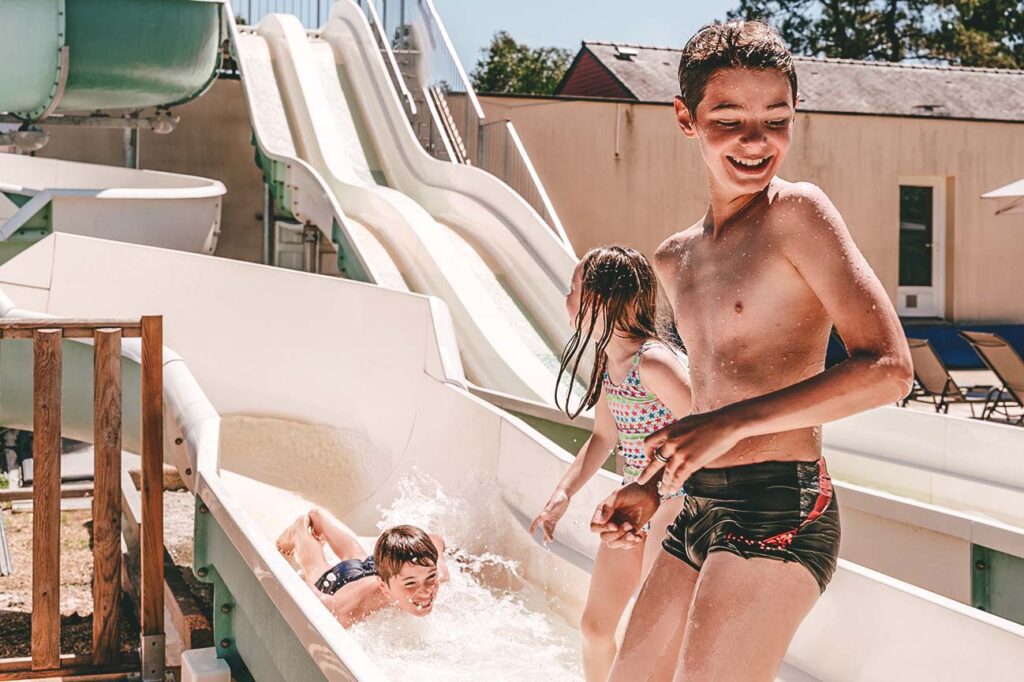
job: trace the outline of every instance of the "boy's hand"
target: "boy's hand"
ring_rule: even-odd
[[[598,506],[591,522],[591,530],[600,534],[601,540],[611,548],[632,548],[637,546],[646,534],[642,529],[653,516],[660,503],[660,497],[654,489],[634,482],[618,489]]]
[[[650,459],[650,463],[638,479],[637,483],[646,484],[664,467],[664,471],[659,489],[662,495],[674,495],[691,475],[732,449],[739,440],[736,429],[723,410],[713,412],[694,414],[683,418],[653,433],[644,440],[644,448]]]
[[[557,488],[547,503],[544,509],[531,523],[529,530],[531,537],[539,525],[542,529],[545,545],[553,541],[553,534],[558,523],[564,515],[569,505],[570,499],[565,491]]]

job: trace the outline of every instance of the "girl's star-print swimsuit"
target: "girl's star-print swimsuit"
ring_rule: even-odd
[[[618,386],[612,382],[606,368],[603,378],[603,390],[618,431],[618,450],[623,459],[623,485],[634,482],[650,462],[643,448],[644,439],[652,433],[672,423],[677,419],[663,403],[643,386],[638,372],[642,355],[651,348],[663,342],[648,339],[639,349],[624,380]],[[673,350],[685,367],[685,359]],[[676,495],[684,494],[680,490]]]

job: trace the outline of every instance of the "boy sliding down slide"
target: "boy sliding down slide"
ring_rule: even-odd
[[[644,447],[653,460],[637,482],[619,489],[599,506],[591,526],[612,547],[632,547],[664,496],[684,487],[685,501],[641,590],[609,680],[768,682],[774,680],[790,641],[835,572],[840,536],[839,509],[821,453],[821,424],[898,400],[908,392],[912,379],[909,350],[888,295],[857,248],[837,210],[819,187],[777,178],[793,135],[798,80],[790,53],[773,30],[759,22],[734,22],[705,26],[683,48],[679,71],[681,95],[674,104],[682,134],[698,142],[707,172],[711,202],[703,219],[666,240],[657,251],[653,265],[671,304],[679,332],[689,352],[693,413],[648,436]],[[833,323],[845,342],[850,358],[825,370],[825,351]]]
[[[403,525],[386,530],[377,540],[372,556],[368,556],[356,537],[348,528],[326,510],[315,507],[306,514],[299,517],[282,533],[277,542],[278,550],[287,557],[294,557],[305,580],[335,617],[346,628],[381,609],[395,607],[417,616],[425,616],[431,612],[440,584],[447,581],[449,576],[444,556],[445,546],[443,539],[413,526]],[[324,542],[339,560],[333,567],[328,562],[324,550]]]

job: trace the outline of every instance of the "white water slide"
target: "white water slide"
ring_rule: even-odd
[[[0,242],[10,242],[8,249],[26,245],[39,238],[39,234],[25,235],[25,231],[58,231],[201,253],[212,254],[216,246],[224,185],[216,180],[181,174],[124,168],[5,153],[0,153]]]
[[[472,381],[486,388],[548,404],[552,403],[558,351],[568,332],[563,302],[576,257],[524,199],[493,176],[477,168],[437,160],[426,153],[415,136],[389,78],[387,68],[362,9],[348,1],[336,3],[323,30],[308,35],[295,16],[268,15],[253,29],[234,30],[233,41],[258,145],[265,154],[284,163],[293,202],[326,197],[331,209],[312,221],[324,228],[332,219],[338,227],[340,246],[362,262],[370,280],[389,287],[438,296],[448,304],[457,332],[462,359]]]
[[[550,551],[530,539],[523,524],[543,504],[548,488],[537,481],[555,481],[571,462],[563,452],[508,415],[467,392],[449,322],[430,298],[347,281],[192,254],[56,233],[0,267],[0,289],[22,308],[0,298],[0,314],[127,317],[163,312],[168,353],[164,373],[168,454],[204,506],[198,516],[196,563],[214,584],[215,602],[235,605],[220,626],[231,629],[222,656],[240,655],[261,680],[453,679],[454,670],[468,679],[578,679],[576,631],[597,539],[587,529],[587,517],[598,501],[618,484],[613,476],[603,471],[576,497]],[[832,584],[800,629],[779,680],[1011,680],[1024,668],[1024,627],[843,560]],[[373,537],[380,521],[420,523],[442,532],[467,555],[429,620],[379,619],[348,631],[342,629],[274,547],[275,535],[311,502],[329,508],[362,537]],[[26,343],[6,342],[0,357],[0,423],[25,428],[31,412],[31,359]],[[69,340],[65,345],[66,387],[64,434],[88,439],[91,427],[91,352],[88,345]],[[134,414],[137,348],[127,340],[125,407]],[[914,563],[897,538],[883,533],[876,536],[877,551]],[[136,442],[135,419],[126,418],[126,446]],[[32,305],[21,303],[28,284],[38,293]],[[493,555],[516,562],[514,573]]]

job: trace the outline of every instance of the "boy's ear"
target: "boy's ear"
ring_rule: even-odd
[[[696,137],[696,133],[691,115],[682,98],[676,96],[674,99],[674,108],[678,124],[684,135],[690,138]]]
[[[390,591],[389,587],[387,583],[383,578],[378,575],[377,577],[378,585],[379,589],[387,595],[390,595]]]

